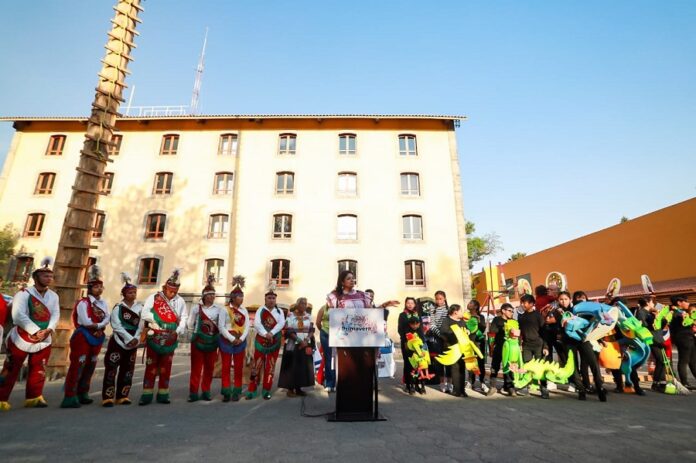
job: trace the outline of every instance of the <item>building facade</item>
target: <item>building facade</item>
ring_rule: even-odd
[[[181,116],[169,117],[120,118],[117,124],[120,146],[112,150],[99,208],[105,212],[94,221],[92,259],[102,265],[109,302],[117,300],[122,270],[131,273],[141,289],[141,298],[160,287],[175,266],[183,270],[181,293],[198,294],[208,273],[216,274],[218,291],[229,291],[233,274],[247,277],[247,303],[261,303],[270,281],[276,281],[280,302],[290,303],[302,295],[318,306],[335,284],[339,268],[354,269],[360,289],[374,288],[377,301],[429,295],[441,288],[453,299],[468,298],[470,286],[455,130],[461,116]],[[82,145],[86,120],[82,118],[3,118],[14,123],[16,131],[0,179],[0,226],[10,222],[22,232],[20,243],[7,277],[16,280],[45,255],[55,255]]]

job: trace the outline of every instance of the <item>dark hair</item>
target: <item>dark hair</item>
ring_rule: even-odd
[[[688,309],[691,309],[696,308],[696,303],[690,303],[688,307]]]
[[[535,294],[538,298],[538,296],[543,296],[548,295],[548,291],[547,287],[543,285],[538,285],[540,286],[535,287]]]
[[[529,294],[525,294],[520,298],[520,302],[523,303],[529,303],[534,304],[535,302],[535,297]]]
[[[337,295],[337,296],[341,296],[343,293],[343,282],[347,276],[349,274],[353,275],[353,272],[349,270],[344,270],[340,272],[338,276],[337,283],[335,291]]]
[[[448,315],[451,315],[462,308],[461,307],[459,304],[452,304],[448,309]]]
[[[374,290],[370,289],[367,289],[363,292],[367,292],[365,293],[369,292],[374,294]]]
[[[619,303],[622,303],[623,305],[627,305],[625,299],[619,297],[616,297],[612,298],[609,304],[613,306]]]
[[[445,300],[445,307],[449,307],[446,294],[445,291],[441,290],[437,290],[434,294],[435,298],[436,297],[439,295],[443,296],[443,297]]]
[[[478,300],[474,299],[473,299],[468,303],[468,305],[472,305],[477,309],[475,310],[480,311],[481,305]]]
[[[404,303],[404,308],[405,310],[407,301],[411,300],[413,301],[415,306],[414,309],[417,312],[419,312],[419,305],[417,300],[413,297],[408,296],[408,297],[405,298]]]
[[[562,296],[560,295],[564,295],[568,296],[569,299],[572,299],[570,292],[566,291],[561,291],[558,293],[558,297]]]
[[[683,296],[671,296],[670,301],[671,305],[674,306],[678,305],[679,302],[687,302],[687,298]]]
[[[572,300],[573,304],[575,304],[579,302],[582,297],[584,297],[586,301],[587,300],[588,300],[587,294],[583,291],[575,291],[572,296]]]
[[[638,302],[639,307],[643,308],[647,306],[648,301],[644,298],[640,298],[639,297]]]
[[[502,311],[509,308],[510,309],[514,309],[513,305],[509,303],[505,303],[501,305],[500,310]]]

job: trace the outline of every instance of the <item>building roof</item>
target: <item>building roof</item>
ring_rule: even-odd
[[[390,114],[215,114],[211,115],[186,115],[164,116],[124,116],[117,118],[121,120],[192,120],[215,119],[246,119],[250,120],[265,119],[417,119],[440,120],[451,120],[458,121],[467,119],[467,117],[462,115],[436,115],[414,114],[388,115]],[[88,118],[84,116],[0,116],[0,121],[87,121]]]
[[[656,295],[670,295],[696,292],[696,277],[678,279],[653,282],[653,285]],[[636,298],[646,295],[641,284],[635,284],[621,287],[618,297],[629,298]],[[606,290],[596,290],[587,292],[588,299],[595,299],[602,298],[606,295]]]

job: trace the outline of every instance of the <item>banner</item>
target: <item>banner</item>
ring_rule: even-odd
[[[368,308],[350,309],[332,308],[329,312],[329,345],[332,347],[384,347],[386,342],[386,328],[383,309]]]

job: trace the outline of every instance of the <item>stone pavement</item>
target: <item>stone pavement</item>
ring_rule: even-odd
[[[102,368],[98,370],[93,381],[95,404],[76,410],[59,410],[62,382],[48,383],[45,395],[51,407],[43,410],[22,408],[24,386],[18,384],[11,398],[13,410],[0,414],[0,456],[3,462],[119,461],[124,462],[148,460],[177,462],[204,461],[311,462],[315,461],[408,462],[502,461],[641,462],[696,461],[696,396],[666,396],[648,391],[645,397],[610,394],[608,403],[600,403],[594,395],[580,403],[574,394],[556,391],[547,402],[535,396],[511,398],[501,396],[485,397],[473,392],[470,398],[455,398],[430,388],[425,396],[409,396],[402,391],[397,380],[381,380],[380,409],[389,421],[373,423],[327,423],[325,419],[300,416],[302,399],[288,399],[282,391],[276,391],[272,399],[222,403],[218,395],[213,402],[186,403],[190,358],[180,355],[175,360],[171,389],[173,401],[172,405],[126,406],[104,409],[99,406]],[[333,411],[332,398],[317,387],[305,401],[307,415]],[[141,390],[143,366],[138,364],[132,397],[136,402]],[[220,385],[216,378],[212,389],[218,393]]]

